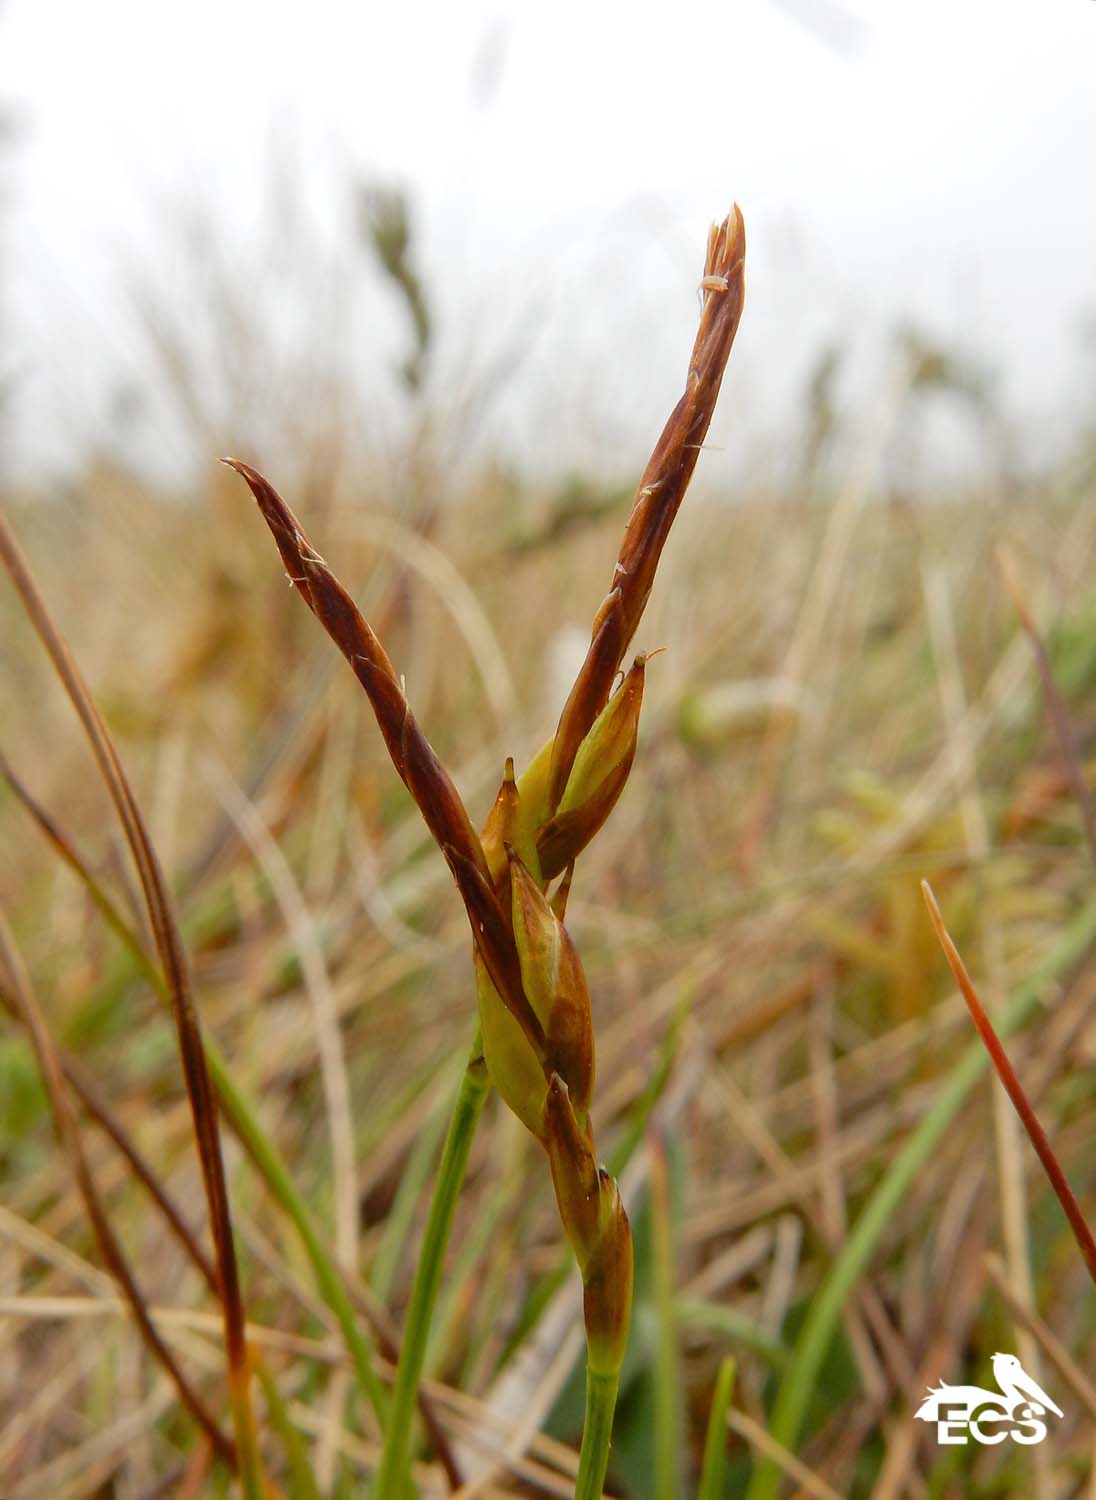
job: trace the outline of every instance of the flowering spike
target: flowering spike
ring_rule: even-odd
[[[395,769],[418,804],[428,828],[439,846],[455,849],[464,861],[486,878],[487,866],[481,845],[454,784],[411,712],[400,678],[384,648],[353,599],[316,550],[292,510],[262,474],[236,459],[223,460],[240,475],[250,488],[278,548],[285,567],[298,592],[341,651],[367,695]],[[476,933],[475,916],[470,909],[468,916]]]
[[[649,460],[629,515],[606,597],[594,620],[587,654],[552,737],[517,782],[511,760],[481,838],[476,835],[455,787],[410,711],[403,683],[367,621],[310,542],[289,507],[257,471],[229,459],[253,491],[293,585],[341,650],[368,696],[391,758],[449,863],[471,922],[480,1021],[487,1069],[507,1104],[547,1149],[560,1216],[582,1271],[589,1372],[610,1377],[585,1438],[579,1471],[586,1494],[601,1490],[613,1403],[628,1333],[633,1273],[631,1233],[615,1182],[596,1165],[589,1111],[595,1069],[590,1001],[578,954],[562,922],[575,859],[607,818],[627,781],[635,751],[646,658],[638,658],[614,697],[611,690],[646,605],[661,554],[705,439],[743,306],[745,235],[738,207],[709,236],[700,322],[684,388]],[[389,1426],[379,1485],[386,1495],[409,1462],[410,1406],[421,1370],[422,1350],[411,1340],[404,1345],[396,1388],[397,1416]],[[416,1281],[412,1309],[426,1319],[438,1286],[434,1266]],[[550,903],[543,890],[563,870],[564,876]]]

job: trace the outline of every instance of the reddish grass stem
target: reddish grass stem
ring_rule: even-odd
[[[922,880],[921,889],[931,919],[947,961],[994,1067],[1020,1118],[1067,1218],[1091,1278],[1096,1284],[1096,1241],[1083,1215],[1050,1142],[1031,1105],[988,1015],[983,1007],[959,953],[946,927],[928,881]]]

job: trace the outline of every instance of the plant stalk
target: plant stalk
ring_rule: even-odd
[[[449,1235],[477,1124],[488,1090],[488,1079],[478,1031],[455,1100],[431,1201],[425,1233],[406,1318],[374,1500],[402,1500],[408,1489],[412,1431],[431,1320],[438,1293]]]
[[[607,1468],[620,1371],[591,1370],[587,1367],[585,1418],[575,1491],[575,1500],[600,1500]]]

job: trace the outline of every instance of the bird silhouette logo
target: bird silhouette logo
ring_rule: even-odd
[[[951,1385],[945,1382],[930,1390],[914,1414],[917,1419],[936,1423],[938,1441],[942,1443],[966,1443],[970,1436],[980,1443],[994,1445],[1009,1438],[1023,1445],[1037,1444],[1047,1436],[1046,1416],[1049,1411],[1061,1419],[1064,1413],[1035,1380],[1026,1372],[1016,1355],[997,1352],[992,1359],[993,1375],[998,1387],[997,1391],[975,1385]]]

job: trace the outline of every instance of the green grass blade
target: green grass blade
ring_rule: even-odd
[[[441,1279],[446,1246],[474,1135],[489,1085],[478,1033],[455,1100],[432,1198],[423,1243],[405,1323],[390,1417],[385,1432],[385,1442],[375,1493],[378,1500],[401,1500],[408,1488],[413,1418],[417,1402],[431,1319]]]
[[[706,1436],[702,1471],[698,1491],[698,1500],[723,1500],[726,1483],[727,1414],[733,1389],[736,1370],[735,1360],[728,1355],[721,1363],[713,1396]]]
[[[384,1231],[373,1261],[370,1282],[373,1292],[380,1302],[387,1303],[393,1279],[405,1247],[420,1194],[425,1184],[447,1120],[444,1102],[449,1094],[449,1069],[440,1101],[432,1105],[425,1123],[419,1132],[404,1168],[392,1206],[386,1218]]]
[[[760,1329],[757,1324],[730,1306],[697,1298],[679,1297],[676,1303],[676,1314],[678,1326],[702,1331],[717,1335],[731,1342],[748,1347],[761,1355],[774,1369],[785,1370],[789,1364],[789,1350]]]
[[[213,1084],[231,1125],[254,1162],[271,1193],[293,1223],[312,1266],[318,1290],[337,1320],[363,1393],[367,1396],[382,1427],[387,1417],[387,1397],[373,1364],[373,1355],[340,1272],[328,1254],[320,1232],[277,1147],[259,1124],[255,1110],[232,1078],[228,1065],[214,1042],[207,1035],[205,1042],[207,1059]]]

